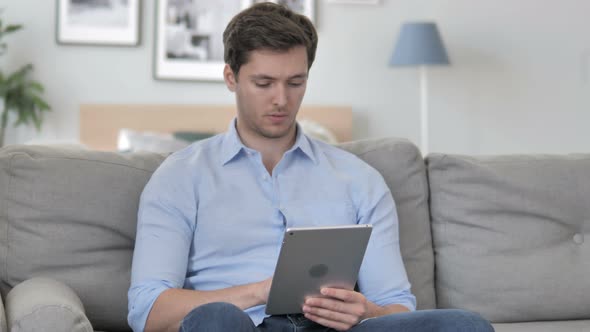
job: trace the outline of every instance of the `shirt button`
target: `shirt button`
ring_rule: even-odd
[[[267,181],[269,178],[269,176],[267,175],[263,175],[262,179],[263,177],[263,180]]]
[[[579,245],[583,244],[584,242],[584,238],[583,234],[580,233],[576,233],[573,237],[573,242]]]

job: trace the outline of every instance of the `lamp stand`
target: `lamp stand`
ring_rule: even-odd
[[[427,66],[422,65],[419,66],[420,72],[420,117],[421,137],[421,141],[420,143],[422,155],[425,156],[428,154],[428,115],[428,99],[427,101],[428,93],[427,88],[428,84],[427,79]]]

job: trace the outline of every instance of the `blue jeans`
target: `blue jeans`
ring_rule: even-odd
[[[213,332],[217,331],[256,332],[315,332],[334,331],[334,330],[317,324],[307,319],[302,315],[287,315],[266,317],[261,325],[255,326],[247,314],[233,304],[217,302],[200,306],[191,311],[183,320],[179,332],[195,332],[202,331]],[[493,332],[494,330],[490,323],[477,314],[462,310],[449,310],[437,309],[393,314],[367,320],[353,327],[349,332],[380,332],[391,331],[400,332],[404,331],[421,332]]]

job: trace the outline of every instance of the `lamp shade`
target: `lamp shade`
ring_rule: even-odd
[[[438,30],[436,24],[431,22],[412,22],[403,24],[389,64],[392,66],[406,66],[429,65],[449,65],[449,60],[447,54]]]

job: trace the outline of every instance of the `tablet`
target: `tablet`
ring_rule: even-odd
[[[302,306],[307,296],[320,296],[320,288],[327,287],[349,289],[354,289],[360,268],[372,229],[372,225],[348,225],[339,226],[304,228],[288,228],[285,233],[281,249],[272,282],[265,313],[272,315],[291,314],[302,313]]]

